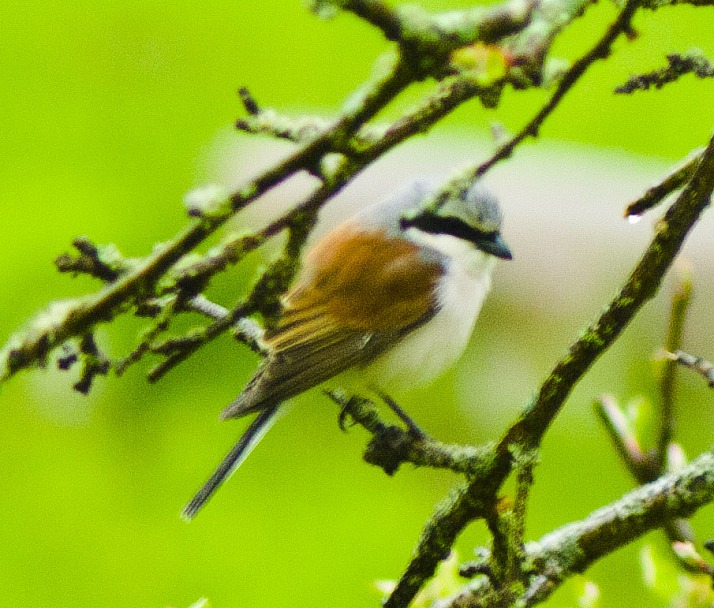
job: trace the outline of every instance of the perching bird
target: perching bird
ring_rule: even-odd
[[[381,203],[367,207],[322,237],[307,253],[295,285],[285,296],[283,310],[277,325],[263,336],[268,356],[243,391],[223,412],[222,419],[258,414],[235,446],[184,510],[183,517],[191,519],[226,478],[236,469],[272,424],[282,402],[331,379],[352,384],[357,377],[362,386],[380,388],[412,386],[429,382],[451,366],[463,353],[489,287],[496,258],[511,259],[511,252],[500,235],[501,213],[496,198],[477,183],[433,211],[420,207],[437,192],[434,186],[418,180]]]

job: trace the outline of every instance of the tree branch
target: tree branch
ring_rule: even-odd
[[[654,457],[657,462],[657,469],[660,473],[665,471],[668,448],[674,437],[675,425],[674,399],[677,369],[675,362],[666,360],[661,374],[660,387],[661,406],[660,417],[660,428]],[[666,351],[671,352],[678,351],[681,347],[686,315],[692,296],[692,280],[691,271],[687,264],[680,264],[671,301],[667,334],[664,347]]]
[[[692,152],[660,182],[656,185],[648,189],[643,196],[629,204],[626,209],[624,215],[632,221],[637,221],[643,213],[659,204],[669,195],[675,191],[681,189],[692,177],[700,161],[704,149],[698,148]]]
[[[566,357],[558,364],[542,386],[533,404],[524,413],[520,421],[511,428],[501,443],[501,452],[505,453],[507,445],[524,437],[540,439],[559,410],[573,386],[594,361],[612,344],[643,304],[654,296],[666,272],[680,248],[686,236],[708,204],[714,185],[714,138],[712,138],[691,181],[657,225],[655,237],[634,269],[623,287],[598,320],[588,328],[578,341],[574,343]]]
[[[714,77],[714,65],[698,49],[684,54],[674,53],[667,55],[668,66],[648,73],[633,76],[625,83],[616,88],[615,92],[621,94],[631,94],[636,91],[647,90],[653,87],[657,89],[677,80],[684,75],[691,73],[701,79]]]
[[[614,342],[645,302],[653,297],[687,235],[707,205],[714,186],[714,136],[707,147],[692,179],[658,224],[655,237],[621,289],[602,314],[571,347],[568,353],[556,366],[541,386],[534,401],[526,407],[518,421],[511,426],[497,447],[495,459],[490,467],[486,467],[467,484],[459,488],[437,511],[425,527],[413,558],[385,604],[387,608],[406,607],[426,580],[432,576],[437,564],[462,530],[473,520],[485,514],[486,505],[493,503],[496,493],[511,472],[518,446],[531,445],[537,446],[575,385],[599,356]]]
[[[528,552],[534,563],[539,564],[550,580],[561,581],[567,577],[585,570],[597,560],[650,531],[660,528],[665,523],[673,519],[690,517],[695,511],[714,500],[714,453],[706,452],[680,471],[662,477],[627,494],[619,501],[596,511],[581,522],[568,525],[549,534],[533,546],[528,547]]]
[[[178,235],[97,294],[57,303],[33,321],[25,331],[14,335],[0,353],[0,383],[19,371],[45,359],[50,351],[70,338],[90,331],[97,323],[108,321],[149,295],[153,295],[154,287],[164,273],[224,224],[236,212],[281,181],[297,172],[311,167],[330,149],[331,145],[356,130],[399,92],[409,81],[409,71],[398,58],[390,69],[378,76],[372,84],[351,100],[347,110],[329,129],[313,140],[303,145],[286,159],[249,182],[212,211],[195,220]]]
[[[627,0],[618,17],[607,30],[605,34],[591,50],[574,63],[561,78],[554,93],[545,105],[527,125],[515,136],[500,147],[492,157],[477,167],[474,173],[474,177],[482,176],[495,164],[501,160],[510,157],[516,147],[524,140],[529,137],[536,137],[541,126],[546,119],[559,104],[561,100],[593,63],[608,56],[613,43],[621,34],[629,31],[631,20],[639,5],[639,0]]]
[[[516,600],[517,606],[529,606],[542,602],[569,577],[584,571],[601,558],[611,553],[650,531],[660,528],[667,522],[677,518],[686,518],[702,507],[714,501],[714,452],[706,452],[682,469],[629,492],[619,500],[594,512],[581,521],[568,524],[548,534],[538,541],[529,543],[525,547],[526,559],[533,569],[530,585]],[[483,596],[495,590],[481,583],[476,589],[468,588],[445,604],[450,608],[473,608],[483,605]]]
[[[690,354],[680,350],[673,353],[666,353],[667,358],[676,363],[694,371],[703,377],[707,382],[710,388],[714,388],[714,364],[705,359]]]

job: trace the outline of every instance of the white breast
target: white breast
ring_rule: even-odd
[[[472,333],[475,322],[491,284],[491,274],[497,259],[478,250],[470,243],[449,235],[431,235],[412,229],[410,236],[414,240],[437,250],[447,256],[446,273],[440,280],[437,290],[439,308],[437,313],[422,326],[413,331],[364,370],[364,380],[386,391],[410,388],[431,382],[453,364],[462,354]]]

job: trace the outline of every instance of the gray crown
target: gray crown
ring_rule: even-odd
[[[399,231],[400,220],[404,216],[414,216],[424,211],[425,205],[437,194],[439,185],[432,181],[421,179],[412,182],[396,190],[386,199],[359,212],[357,218],[366,226],[383,226],[393,233]],[[481,184],[475,183],[466,190],[461,192],[457,199],[451,196],[435,211],[441,217],[456,217],[471,226],[485,232],[498,232],[501,226],[502,215],[497,198]]]

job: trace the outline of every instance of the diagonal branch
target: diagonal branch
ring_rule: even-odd
[[[648,189],[641,197],[629,204],[625,210],[624,215],[631,221],[637,221],[643,213],[659,204],[669,195],[673,192],[681,188],[690,180],[700,161],[703,150],[698,148],[692,152],[660,182],[656,185]]]
[[[458,490],[437,511],[427,524],[420,539],[414,556],[385,604],[385,608],[402,608],[408,605],[426,580],[432,576],[438,563],[470,521],[483,516],[485,504],[494,500],[496,493],[511,471],[512,465],[511,445],[537,445],[575,384],[599,355],[608,347],[645,301],[654,295],[658,281],[658,276],[647,274],[649,292],[638,294],[641,298],[637,302],[629,292],[638,276],[626,284],[622,296],[611,303],[609,309],[585,335],[573,345],[568,356],[560,362],[541,387],[537,398],[526,410],[520,420],[513,425],[498,446],[492,469],[482,475],[475,476],[472,481]],[[614,41],[624,32],[629,31],[631,20],[638,6],[638,0],[628,0],[618,17],[590,52],[573,65],[548,103],[520,133],[502,147],[488,160],[477,167],[471,175],[464,175],[464,181],[482,175],[496,163],[510,155],[515,147],[529,135],[534,135],[565,94],[594,61],[606,55]],[[704,205],[702,205],[688,226],[683,228],[667,257],[662,257],[663,271],[671,262],[683,239]],[[706,158],[714,165],[713,153]]]
[[[576,383],[617,338],[643,305],[654,296],[685,238],[708,204],[714,185],[714,136],[710,141],[691,180],[657,226],[657,231],[651,243],[618,294],[610,303],[604,312],[571,347],[565,357],[559,361],[541,386],[533,402],[526,407],[518,421],[511,426],[497,447],[496,458],[467,484],[461,487],[440,507],[427,524],[411,561],[385,605],[389,608],[406,607],[426,580],[432,576],[436,567],[462,530],[473,520],[483,516],[485,505],[493,501],[497,492],[512,470],[519,446],[538,445]]]
[[[627,82],[615,89],[615,93],[630,94],[639,90],[647,90],[653,87],[658,89],[681,78],[685,74],[692,73],[700,79],[714,77],[714,65],[704,56],[699,49],[683,54],[674,53],[667,55],[668,66],[645,74],[640,74],[629,78]]]
[[[524,140],[529,137],[536,137],[542,124],[558,105],[562,99],[594,62],[608,56],[612,45],[621,34],[629,31],[632,18],[639,5],[639,0],[627,0],[617,19],[613,22],[604,35],[590,51],[575,62],[561,78],[555,91],[549,100],[533,119],[516,135],[500,147],[492,157],[480,165],[475,171],[475,177],[482,176],[495,164],[501,160],[510,157],[516,147]]]
[[[692,179],[658,224],[655,237],[619,293],[596,322],[592,324],[570,349],[568,355],[559,362],[541,387],[535,400],[501,442],[500,451],[505,454],[508,445],[514,441],[520,443],[523,437],[540,440],[575,384],[600,355],[609,347],[644,304],[654,296],[665,274],[675,257],[689,232],[709,203],[714,184],[714,138],[712,138]]]

